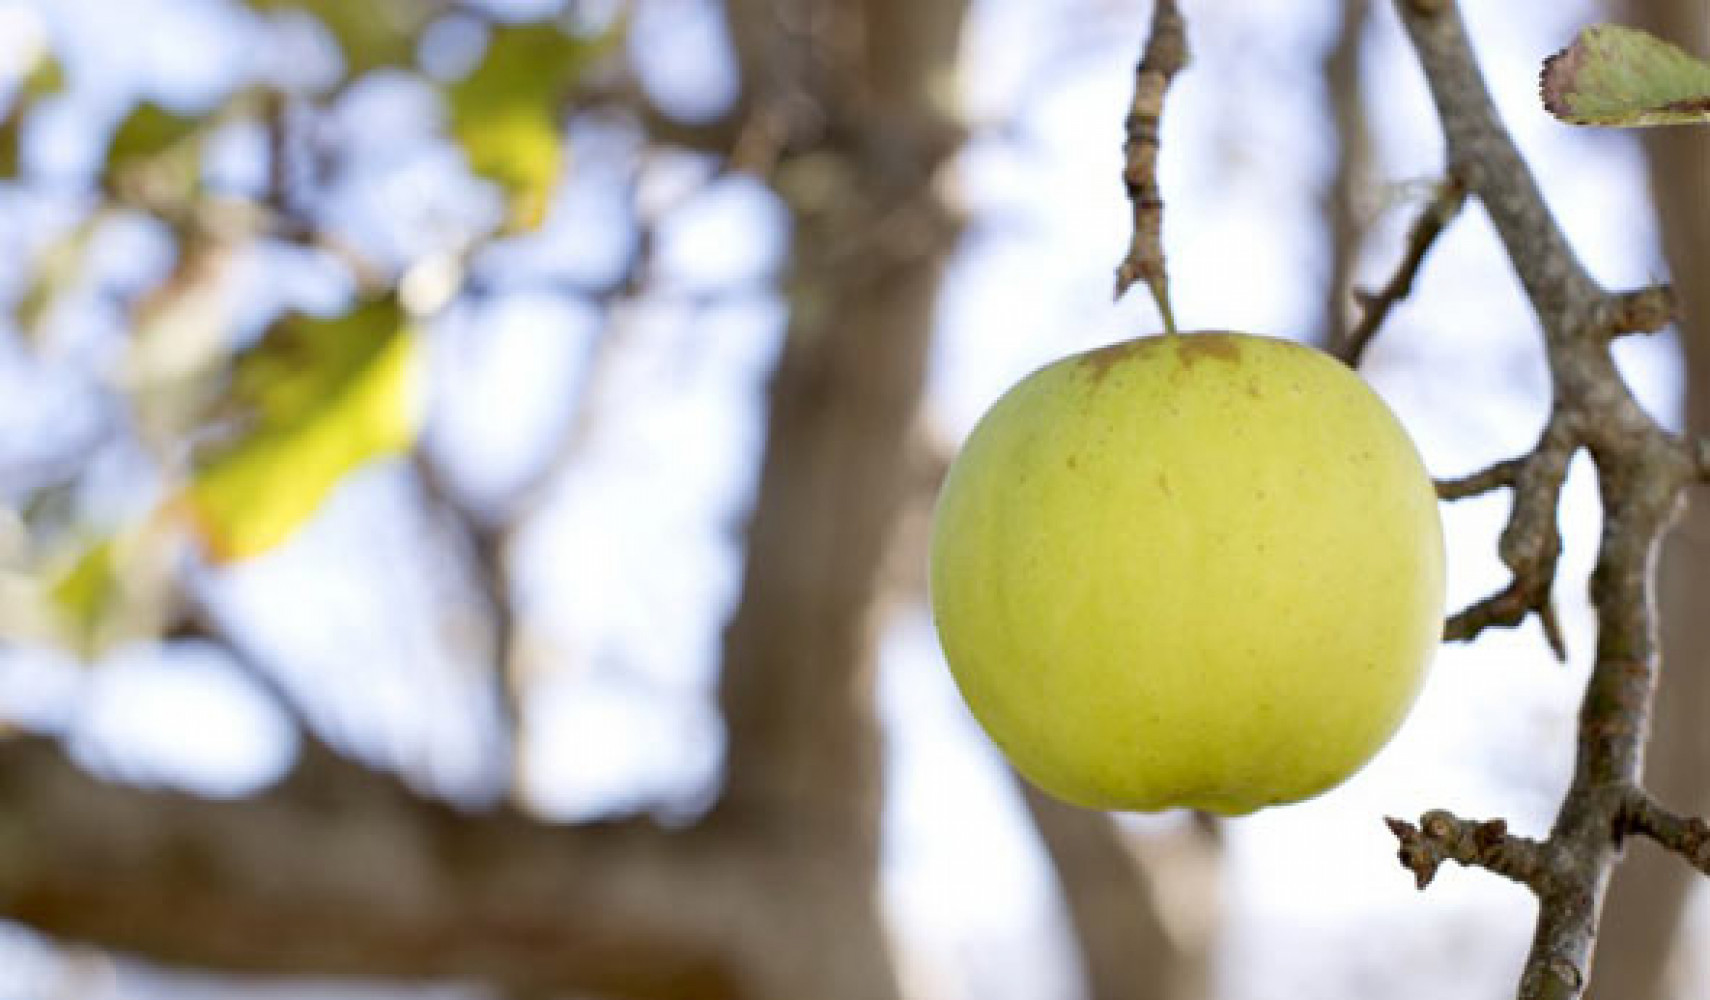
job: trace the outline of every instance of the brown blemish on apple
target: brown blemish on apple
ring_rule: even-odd
[[[1234,364],[1240,360],[1242,349],[1238,337],[1227,333],[1207,332],[1172,335],[1158,335],[1121,342],[1087,352],[1079,356],[1078,363],[1096,386],[1119,364],[1153,351],[1172,348],[1187,369],[1205,358]]]
[[[1211,359],[1231,363],[1238,362],[1242,353],[1240,344],[1235,338],[1227,334],[1209,333],[1185,335],[1179,337],[1178,355],[1184,363],[1190,367],[1202,359]]]
[[[1094,384],[1101,382],[1116,365],[1132,357],[1137,357],[1165,346],[1170,337],[1154,336],[1120,342],[1090,351],[1080,356],[1079,363]]]
[[[1160,472],[1156,478],[1157,483],[1163,493],[1167,496],[1173,496],[1173,492],[1170,485],[1167,477],[1164,473]]]
[[[1078,468],[1078,460],[1076,455],[1071,454],[1066,459],[1066,467],[1071,470],[1074,470]]]

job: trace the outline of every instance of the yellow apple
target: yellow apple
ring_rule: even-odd
[[[1340,361],[1298,343],[1238,333],[1209,332],[1142,338],[1059,360],[1022,380],[983,417],[949,470],[935,514],[930,559],[931,598],[939,636],[959,689],[982,726],[1023,776],[1064,800],[1095,808],[1152,810],[1181,806],[1233,815],[1316,795],[1342,782],[1386,744],[1415,700],[1442,628],[1443,548],[1435,491],[1409,436],[1379,397]]]

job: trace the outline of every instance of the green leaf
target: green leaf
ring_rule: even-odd
[[[10,115],[0,118],[0,180],[7,180],[15,178],[19,175],[21,155],[21,129],[24,109],[16,106]]]
[[[346,78],[352,79],[376,68],[408,64],[413,59],[419,33],[440,6],[417,0],[257,0],[250,0],[250,6],[262,10],[299,10],[312,16],[326,28],[338,45],[344,58]]]
[[[252,417],[247,432],[202,464],[180,502],[211,557],[221,562],[256,556],[285,541],[316,512],[335,486],[348,474],[371,460],[408,449],[416,434],[417,339],[396,299],[384,298],[364,303],[347,315],[329,319],[293,316],[274,326],[257,346],[239,357],[233,376],[232,397]]]
[[[108,149],[107,168],[109,174],[117,173],[135,164],[156,158],[174,149],[197,133],[203,123],[200,118],[181,116],[148,101],[137,105],[115,131]]]
[[[453,136],[464,148],[473,172],[501,186],[509,200],[509,228],[514,231],[536,228],[545,218],[565,161],[558,109],[567,90],[608,45],[611,33],[591,38],[576,38],[549,24],[503,26],[494,30],[482,62],[466,77],[446,87]]]
[[[1638,29],[1609,24],[1587,27],[1570,47],[1545,60],[1540,89],[1545,107],[1559,119],[1577,124],[1629,127],[1695,123],[1710,120],[1710,63],[1693,57],[1676,46]]]
[[[26,76],[21,87],[20,100],[34,100],[64,92],[66,84],[63,68],[59,61],[44,52]]]

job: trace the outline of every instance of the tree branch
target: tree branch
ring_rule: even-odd
[[[1167,91],[1175,75],[1185,66],[1189,58],[1185,22],[1174,0],[1155,0],[1149,37],[1136,71],[1134,96],[1125,123],[1126,140],[1123,179],[1128,198],[1133,208],[1133,235],[1129,250],[1117,270],[1115,291],[1118,298],[1139,280],[1149,286],[1168,332],[1176,329],[1168,292],[1168,278],[1161,232],[1164,208],[1157,177],[1157,166],[1161,143],[1161,121]]]
[[[1400,842],[1399,860],[1415,873],[1418,888],[1422,890],[1430,884],[1443,861],[1451,860],[1465,866],[1481,867],[1536,889],[1542,886],[1548,870],[1544,854],[1545,845],[1540,842],[1508,833],[1506,821],[1499,819],[1482,822],[1461,819],[1445,811],[1436,810],[1423,815],[1418,827],[1396,818],[1387,818],[1386,822]]]
[[[1637,333],[1654,333],[1679,320],[1681,304],[1672,286],[1665,284],[1649,286],[1613,295],[1605,300],[1603,313],[1596,322],[1612,337]]]
[[[1654,551],[1698,469],[1695,450],[1654,423],[1638,404],[1609,355],[1609,339],[1625,328],[1655,321],[1656,301],[1606,293],[1585,272],[1556,224],[1529,170],[1498,120],[1456,6],[1447,0],[1396,0],[1430,87],[1447,140],[1449,167],[1485,205],[1543,330],[1556,401],[1540,446],[1514,470],[1515,506],[1500,546],[1503,559],[1515,572],[1515,585],[1485,603],[1487,616],[1527,606],[1545,615],[1548,589],[1539,582],[1553,571],[1559,543],[1554,514],[1567,462],[1582,444],[1595,462],[1605,520],[1591,590],[1599,628],[1596,655],[1581,709],[1575,773],[1548,838],[1533,852],[1524,851],[1526,881],[1539,898],[1538,923],[1517,993],[1522,1000],[1575,1000],[1588,982],[1599,911],[1616,857],[1620,819],[1637,786],[1658,666],[1651,588]],[[1392,827],[1421,870],[1435,871],[1428,851],[1467,847],[1461,822],[1432,812],[1417,835],[1403,823]],[[1486,831],[1486,841],[1507,849],[1511,841]]]
[[[1430,202],[1417,218],[1409,233],[1406,252],[1396,272],[1381,290],[1375,293],[1359,292],[1357,297],[1361,310],[1360,319],[1343,340],[1335,344],[1333,353],[1352,367],[1356,368],[1364,352],[1396,304],[1410,295],[1418,274],[1430,250],[1464,205],[1467,188],[1455,175],[1451,174],[1438,184]]]
[[[741,971],[735,915],[759,903],[734,873],[754,863],[740,844],[666,834],[639,823],[572,829],[547,827],[508,812],[476,818],[415,797],[394,780],[312,748],[285,782],[247,800],[215,803],[159,790],[108,785],[76,769],[47,740],[8,740],[0,757],[0,912],[47,933],[172,962],[237,972],[407,978],[480,978],[510,989],[594,993],[632,998],[735,997]],[[169,920],[150,901],[172,900]]]
[[[1525,459],[1511,459],[1498,462],[1484,469],[1460,478],[1436,481],[1435,485],[1439,500],[1452,501],[1480,496],[1502,488],[1509,488],[1515,485],[1520,470],[1525,464]]]
[[[1690,864],[1705,874],[1710,876],[1710,826],[1703,818],[1679,816],[1662,807],[1643,791],[1635,789],[1630,792],[1620,816],[1620,831],[1627,834],[1636,833],[1646,836],[1664,848],[1678,854]]]
[[[1124,841],[1123,831],[1108,814],[1063,804],[1016,775],[1016,781],[1053,866],[1081,956],[1089,1000],[1178,1000],[1195,995],[1175,980],[1192,979],[1196,966],[1206,964],[1205,941],[1178,942],[1164,919],[1150,871]]]
[[[1557,516],[1559,498],[1571,458],[1578,446],[1563,422],[1552,422],[1531,454],[1496,465],[1463,481],[1446,484],[1450,493],[1483,492],[1502,484],[1496,481],[1508,477],[1516,495],[1510,516],[1499,543],[1499,556],[1513,574],[1508,586],[1451,617],[1445,626],[1445,641],[1469,641],[1490,626],[1515,627],[1536,613],[1555,658],[1565,661],[1566,651],[1553,606],[1552,594],[1561,545]]]

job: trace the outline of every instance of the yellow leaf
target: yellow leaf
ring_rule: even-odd
[[[285,541],[317,511],[343,477],[371,460],[408,449],[416,434],[417,339],[395,299],[385,298],[365,303],[346,316],[329,319],[292,317],[275,326],[259,345],[240,357],[231,387],[236,402],[247,409],[254,420],[247,432],[201,466],[180,502],[213,560],[229,561],[258,555]]]
[[[512,231],[534,229],[544,220],[564,165],[563,139],[557,116],[565,93],[592,61],[610,45],[617,31],[590,38],[574,37],[549,24],[496,27],[481,63],[466,77],[446,87],[452,133],[465,150],[472,171],[502,187],[509,201],[509,227]]]
[[[66,630],[80,649],[87,649],[112,607],[120,601],[122,592],[116,567],[114,540],[109,538],[90,547],[60,571],[48,584],[48,595]]]
[[[151,517],[116,532],[76,546],[49,561],[37,574],[30,593],[18,593],[18,606],[7,609],[11,626],[24,625],[23,632],[63,644],[87,659],[122,641],[158,635],[176,598],[171,569],[176,554],[176,536],[165,530],[165,523]]]

